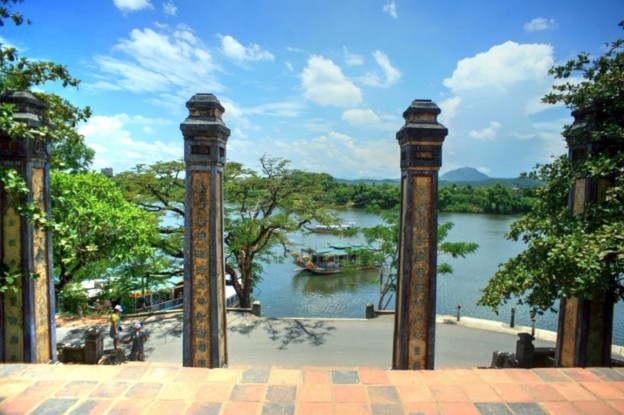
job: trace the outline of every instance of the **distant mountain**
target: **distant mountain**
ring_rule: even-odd
[[[469,167],[464,167],[462,168],[456,169],[448,172],[440,176],[440,180],[452,182],[462,182],[488,180],[490,179],[490,177],[478,171],[477,169]]]

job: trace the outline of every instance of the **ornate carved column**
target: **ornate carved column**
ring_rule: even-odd
[[[190,114],[180,126],[185,142],[186,184],[185,229],[184,313],[183,366],[217,368],[227,365],[226,319],[223,236],[224,207],[223,202],[223,173],[226,157],[226,145],[230,132],[221,119],[224,109],[216,97],[211,94],[196,94],[186,104]]]
[[[611,366],[611,351],[613,320],[614,296],[612,291],[606,291],[589,300],[576,297],[560,299],[558,330],[556,350],[556,362],[559,367]],[[591,134],[596,123],[600,123],[600,115],[591,110],[572,112],[575,119],[574,123],[564,134],[568,147],[568,158],[574,162],[581,162],[592,156],[603,154],[615,154],[624,151],[624,144],[621,140],[604,138],[599,141],[593,139]],[[571,215],[577,216],[583,213],[588,205],[599,203],[604,200],[606,191],[613,183],[613,177],[591,177],[587,173],[577,178],[569,195],[568,207]]]
[[[438,172],[441,165],[442,144],[449,130],[436,121],[440,110],[431,100],[415,100],[404,113],[405,125],[395,134],[400,146],[401,188],[401,199],[399,255],[393,353],[393,369],[434,369],[436,301],[437,233],[437,202]]]
[[[35,136],[31,138],[10,138],[0,131],[0,166],[15,170],[25,181],[29,191],[25,199],[15,200],[0,186],[0,257],[10,272],[22,275],[15,282],[15,290],[9,290],[0,295],[0,362],[42,363],[56,360],[56,344],[54,312],[54,285],[52,263],[52,242],[50,233],[36,228],[17,212],[15,203],[34,203],[45,215],[50,215],[49,170],[49,139]],[[41,127],[41,117],[46,104],[29,92],[13,91],[0,95],[0,102],[14,105],[13,119],[32,128]]]

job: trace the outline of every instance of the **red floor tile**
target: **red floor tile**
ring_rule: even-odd
[[[470,400],[460,385],[455,385],[435,384],[429,386],[437,402],[470,402]]]
[[[259,413],[260,404],[256,402],[230,402],[226,403],[222,409],[222,415],[253,415]]]
[[[325,385],[307,384],[303,384],[298,387],[298,400],[302,402],[332,402],[332,388],[329,384]]]
[[[558,391],[551,386],[546,384],[522,384],[521,386],[533,400],[537,402],[550,401],[561,401],[566,400]]]
[[[326,370],[305,369],[303,372],[303,383],[318,384],[324,384],[328,385],[332,383],[330,371]]]
[[[228,400],[231,394],[234,385],[223,383],[203,383],[198,385],[194,400],[212,402],[223,402]]]
[[[361,384],[373,384],[382,385],[389,384],[390,382],[387,375],[387,371],[379,369],[380,370],[370,369],[360,369],[358,372]]]
[[[581,385],[601,399],[620,400],[624,400],[624,390],[618,388],[606,382],[588,382]]]
[[[541,402],[540,405],[547,411],[549,415],[583,415],[583,412],[576,407],[570,402],[566,401],[555,401],[551,402]]]
[[[418,384],[412,384],[410,385],[400,385],[396,387],[402,402],[409,402],[419,403],[432,402],[430,403],[436,402],[436,399],[428,385]]]
[[[550,386],[563,396],[566,400],[571,401],[591,401],[597,399],[592,393],[585,388],[578,384],[574,383],[551,383]]]
[[[452,402],[450,403],[440,403],[439,406],[441,410],[444,415],[481,415],[477,409],[472,403],[462,402]]]
[[[295,409],[295,415],[330,415],[334,413],[333,403],[321,402],[297,402]]]
[[[611,406],[602,401],[580,401],[572,403],[582,411],[582,413],[590,415],[619,415],[621,414]]]
[[[496,392],[500,397],[502,401],[507,402],[525,402],[532,401],[531,397],[520,385],[512,383],[500,383],[496,384],[492,384],[491,386]]]
[[[471,402],[500,402],[501,398],[491,386],[483,382],[474,382],[472,383],[468,383],[461,385],[461,387]]]
[[[267,385],[255,384],[245,384],[243,385],[234,385],[233,389],[230,396],[230,401],[242,401],[259,402],[263,400],[267,390]]]
[[[334,408],[334,415],[370,415],[371,411],[368,405],[363,403],[340,403],[336,402]]]
[[[368,398],[365,386],[359,385],[333,385],[333,397],[335,402],[346,403],[351,403],[368,402]]]

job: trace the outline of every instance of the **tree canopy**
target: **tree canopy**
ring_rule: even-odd
[[[547,183],[537,191],[538,199],[532,210],[512,225],[508,238],[527,242],[527,250],[502,265],[485,288],[480,303],[496,309],[513,298],[530,305],[538,312],[550,309],[558,298],[577,297],[587,299],[609,292],[617,300],[624,298],[624,146],[624,40],[620,39],[607,45],[606,54],[592,60],[589,54],[582,54],[560,66],[553,67],[549,72],[562,82],[554,85],[552,92],[543,98],[543,102],[552,104],[563,103],[576,114],[583,112],[585,121],[584,128],[565,127],[564,134],[572,146],[581,139],[588,140],[593,149],[603,146],[606,151],[591,151],[581,160],[571,160],[566,156],[561,156],[550,164],[540,165],[529,176],[543,181]],[[573,215],[568,208],[569,191],[578,177],[588,177],[600,184],[602,195],[598,203],[589,204],[582,213]]]
[[[57,278],[56,289],[58,295],[70,281],[85,279],[97,279],[111,269],[143,263],[154,255],[152,246],[156,236],[155,222],[150,215],[125,200],[122,194],[112,181],[105,176],[97,173],[71,174],[57,172],[51,174],[52,214],[59,227],[53,238],[53,249],[55,272]]]
[[[289,251],[288,233],[301,229],[303,225],[313,221],[326,223],[334,221],[326,201],[327,193],[321,180],[325,176],[291,169],[287,160],[265,156],[260,159],[260,172],[245,168],[239,163],[228,163],[224,181],[227,204],[225,219],[225,242],[227,246],[226,269],[230,276],[242,307],[249,307],[253,287],[261,278],[262,264],[271,261],[283,261]],[[283,246],[283,255],[279,255],[278,250],[273,248]]]

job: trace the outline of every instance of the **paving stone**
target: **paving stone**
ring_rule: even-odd
[[[371,404],[371,415],[403,415],[404,413],[403,409],[401,404]]]
[[[330,402],[332,399],[332,386],[323,384],[319,385],[311,384],[303,384],[298,387],[298,401],[303,402],[316,402],[320,403],[325,402]]]
[[[11,377],[18,377],[18,374],[28,369],[28,366],[20,364],[7,364],[3,365],[0,365],[0,377],[6,378]]]
[[[367,393],[364,386],[360,385],[333,385],[333,394],[335,402],[349,403],[368,402],[368,398]]]
[[[396,387],[392,386],[368,386],[368,390],[369,398],[371,403],[395,403],[400,402],[399,396]]]
[[[385,370],[364,369],[360,369],[358,372],[360,380],[362,384],[367,384],[386,385],[390,383],[387,375]]]
[[[404,405],[405,409],[409,415],[439,415],[442,413],[438,409],[437,405],[432,403],[409,403]]]
[[[131,387],[126,393],[125,396],[129,398],[136,399],[144,399],[155,398],[158,394],[162,386],[162,383],[152,383],[138,382]]]
[[[187,409],[186,414],[189,415],[218,415],[221,408],[221,403],[209,402],[195,402]]]
[[[511,402],[513,403],[506,403],[515,415],[548,415],[538,404],[531,402]]]
[[[475,403],[475,405],[479,411],[483,415],[514,415],[510,411],[504,404],[500,403]]]
[[[297,387],[289,385],[269,385],[267,391],[266,396],[266,400],[274,402],[290,402],[294,401],[296,397]]]
[[[303,373],[303,383],[308,384],[317,384],[319,385],[324,384],[328,385],[332,383],[332,379],[330,371],[326,370],[306,369]]]
[[[480,413],[473,403],[465,402],[450,402],[448,403],[440,403],[439,405],[442,414],[447,415],[480,415]]]
[[[332,373],[332,380],[334,384],[359,384],[360,380],[357,371],[343,371],[333,370]]]
[[[249,401],[258,402],[262,401],[265,395],[267,389],[266,385],[252,384],[247,384],[243,385],[235,385],[230,396],[230,400],[235,401]]]
[[[93,381],[70,381],[54,395],[57,397],[79,397],[86,396],[92,392],[95,388],[99,382]]]
[[[69,415],[96,415],[104,413],[112,403],[112,400],[94,399],[90,399],[83,402],[76,408],[69,413]]]
[[[589,370],[600,378],[605,381],[624,381],[624,375],[618,371],[611,368],[589,368]]]
[[[267,383],[269,379],[270,369],[266,368],[267,369],[250,369],[243,371],[241,379],[241,383]]]
[[[558,370],[548,369],[534,369],[533,372],[538,376],[545,382],[571,382],[571,379],[563,372]]]
[[[294,403],[264,403],[262,410],[262,415],[294,415],[294,411],[295,407]]]
[[[127,382],[108,382],[106,383],[102,383],[92,392],[90,396],[96,398],[115,398],[123,395],[123,394],[129,386],[131,384]]]
[[[227,401],[231,394],[232,388],[233,390],[233,385],[227,384],[200,384],[197,391],[194,400],[210,402],[222,402]]]
[[[34,415],[53,415],[62,414],[66,412],[69,408],[77,402],[77,399],[67,398],[51,398],[46,400],[42,403],[29,414]]]

